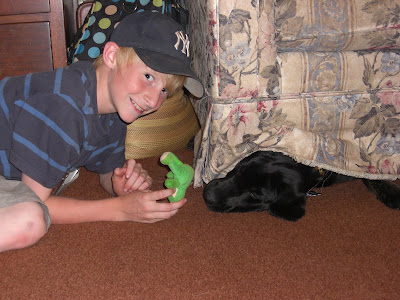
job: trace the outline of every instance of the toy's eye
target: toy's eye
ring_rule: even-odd
[[[162,89],[162,93],[168,94],[167,93],[167,92],[166,88],[164,88]]]

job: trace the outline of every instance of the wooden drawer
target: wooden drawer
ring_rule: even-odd
[[[0,0],[0,15],[15,15],[20,14],[37,13],[41,13],[50,12],[50,5],[49,0],[42,1],[36,0],[32,1],[16,0]]]
[[[22,75],[28,73],[45,71],[67,66],[63,5],[63,0],[0,0],[0,79],[9,76]]]
[[[0,71],[0,78],[3,78],[7,76],[19,75],[27,73],[45,71],[53,69],[50,34],[50,27],[48,22],[40,22],[36,23],[9,24],[0,25],[0,35],[1,39],[0,52],[0,61],[1,66]]]

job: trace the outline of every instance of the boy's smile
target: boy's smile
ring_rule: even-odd
[[[138,106],[140,105],[136,104],[131,98],[131,101],[134,107],[138,112],[138,113],[142,113],[145,111],[140,107]]]

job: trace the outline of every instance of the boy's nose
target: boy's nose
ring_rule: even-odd
[[[162,96],[162,89],[154,89],[147,93],[145,98],[146,104],[150,109],[154,109],[158,104]]]

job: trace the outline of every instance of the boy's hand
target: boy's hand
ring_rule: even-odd
[[[133,221],[145,223],[152,223],[169,218],[176,214],[181,207],[188,201],[185,198],[177,202],[169,203],[156,201],[169,197],[174,193],[175,189],[163,189],[165,190],[153,191],[148,190],[144,191],[134,191],[119,198],[122,202],[122,209],[119,221]]]
[[[141,164],[136,162],[134,159],[128,159],[125,163],[121,168],[116,168],[112,176],[112,181],[114,193],[118,196],[121,196],[136,190],[141,191],[148,189],[152,183],[152,178],[149,176],[147,171],[143,169]]]

